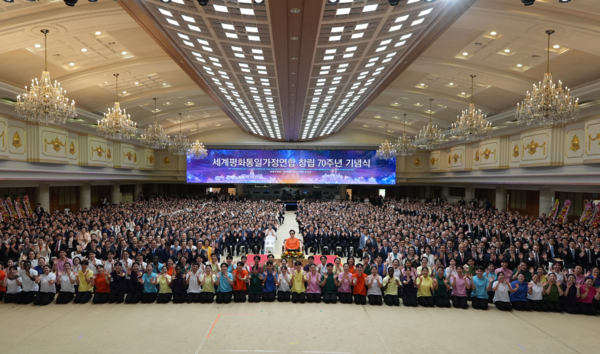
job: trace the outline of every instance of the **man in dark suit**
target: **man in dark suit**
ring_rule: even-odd
[[[310,247],[314,251],[312,252],[316,254],[318,251],[318,244],[316,244],[316,235],[314,231],[314,227],[310,226],[308,231],[303,235],[304,239],[304,253],[308,253]]]
[[[163,257],[164,250],[158,248],[157,245],[157,241],[153,240],[147,254],[146,255],[146,262],[150,263],[154,261],[155,257],[157,257],[159,262],[163,263],[164,255]]]
[[[457,251],[454,252],[454,258],[456,262],[456,267],[460,267],[467,263],[467,258],[463,244],[460,244]]]
[[[34,212],[38,217],[42,215],[44,213],[44,209],[39,202],[38,204],[37,202],[37,205],[34,211]]]
[[[580,251],[576,249],[576,243],[573,239],[569,244],[569,247],[563,249],[563,254],[564,266],[566,269],[570,269],[575,268],[575,267],[579,262],[580,257],[579,252]]]
[[[58,258],[59,256],[59,252],[62,250],[66,252],[67,252],[68,246],[63,240],[63,238],[61,234],[57,234],[55,238],[55,241],[50,245],[51,253],[51,257],[55,257]]]
[[[116,251],[116,256],[119,260],[123,259],[123,252],[128,252],[129,255],[133,254],[132,253],[132,251],[128,246],[127,242],[124,240],[122,240],[120,245],[118,249]]]
[[[245,252],[247,253],[250,251],[249,246],[251,231],[248,231],[250,230],[246,228],[241,231],[236,247],[236,255],[239,255],[241,247],[242,246],[246,247],[245,248]]]
[[[597,258],[596,252],[592,249],[591,248],[591,241],[587,240],[584,243],[584,247],[580,253],[580,264],[583,266],[584,270],[589,271],[595,266]]]
[[[533,267],[536,272],[539,267],[547,267],[547,256],[545,260],[541,253],[540,254],[540,249],[539,245],[535,244],[534,244],[532,248],[532,252],[529,253],[527,263],[528,267]]]

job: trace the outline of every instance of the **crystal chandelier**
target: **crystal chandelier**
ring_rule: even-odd
[[[474,90],[473,92],[475,75],[470,75],[472,80],[471,95],[471,101],[468,110],[462,111],[462,115],[457,118],[457,122],[452,124],[451,134],[460,140],[480,140],[488,138],[492,130],[492,124],[486,119],[486,115],[480,110],[476,110],[473,102]]]
[[[66,123],[67,119],[73,119],[77,114],[74,100],[69,105],[69,100],[65,96],[66,92],[57,81],[51,82],[50,75],[47,66],[47,35],[50,30],[42,29],[41,31],[44,35],[45,67],[40,80],[32,80],[32,84],[30,88],[25,87],[25,94],[17,96],[17,101],[15,108],[19,118],[27,121],[49,124],[62,124]]]
[[[126,114],[126,110],[121,111],[119,102],[118,101],[118,78],[119,74],[113,74],[116,79],[116,99],[112,111],[109,107],[108,112],[104,114],[104,118],[102,120],[98,120],[97,131],[98,134],[108,139],[114,139],[118,140],[123,139],[129,139],[134,136],[137,130],[137,125],[131,120],[129,115]]]
[[[157,98],[153,98],[155,103],[154,116],[154,122],[148,126],[140,138],[142,145],[148,148],[155,149],[164,149],[169,142],[169,137],[166,133],[165,129],[157,123],[156,115],[157,111]]]
[[[423,149],[430,150],[439,148],[442,144],[445,136],[437,126],[432,124],[432,120],[431,116],[432,112],[432,103],[433,99],[429,99],[430,103],[430,107],[429,112],[430,117],[429,122],[427,126],[420,130],[419,134],[415,141],[415,145]]]
[[[397,156],[410,156],[416,153],[416,147],[414,143],[412,138],[406,134],[405,129],[406,122],[406,118],[407,114],[404,114],[404,127],[402,136],[396,140],[395,148]]]
[[[534,126],[553,125],[563,125],[571,121],[575,120],[579,112],[578,98],[571,97],[570,90],[566,86],[563,91],[561,80],[558,81],[558,86],[553,83],[552,76],[549,69],[550,37],[555,31],[553,30],[547,30],[548,38],[548,44],[547,69],[542,82],[537,85],[533,84],[533,92],[526,92],[526,97],[521,104],[517,104],[516,116],[518,124],[525,124]]]
[[[390,160],[396,157],[396,152],[394,144],[390,143],[389,144],[387,138],[380,146],[376,153],[376,157],[380,158],[381,159]],[[388,129],[388,125],[386,125],[386,135],[387,137]]]
[[[182,120],[181,113],[179,113],[180,132],[174,136],[174,137],[170,142],[167,150],[175,155],[186,155],[187,151],[191,146],[191,145],[185,135],[182,134],[181,130],[181,126]]]
[[[187,156],[193,159],[200,159],[204,158],[208,156],[208,153],[203,144],[198,141],[200,140],[195,140],[197,141],[193,144],[192,144],[190,148],[187,152]],[[199,123],[197,123],[197,128],[196,132],[199,132]]]

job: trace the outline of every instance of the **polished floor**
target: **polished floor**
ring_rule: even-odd
[[[322,353],[327,354],[358,353],[521,353],[584,353],[597,351],[597,334],[598,318],[568,315],[539,313],[504,313],[492,308],[485,312],[474,310],[377,307],[354,305],[343,305],[274,303],[211,305],[196,304],[89,305],[52,305],[41,307],[0,304],[0,312],[3,325],[0,331],[0,353],[125,353]]]

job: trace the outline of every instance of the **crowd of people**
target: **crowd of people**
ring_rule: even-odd
[[[330,264],[325,257],[308,257],[307,263],[276,259],[271,253],[263,264],[258,256],[249,262],[244,255],[262,253],[266,236],[274,236],[285,217],[285,206],[277,202],[173,198],[103,206],[73,213],[46,213],[37,208],[33,219],[10,220],[0,224],[0,299],[7,303],[44,305],[73,303],[212,303],[275,301],[345,303],[378,305],[470,308],[485,310],[491,304],[501,311],[546,311],[596,315],[600,304],[600,282],[598,229],[576,221],[560,224],[550,219],[441,200],[427,201],[374,199],[376,203],[347,201],[299,202],[296,218],[303,242],[292,242],[309,254],[338,255]]]

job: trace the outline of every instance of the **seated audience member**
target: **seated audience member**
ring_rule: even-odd
[[[462,204],[450,203],[444,199],[384,198],[369,195],[368,202],[331,200],[321,201],[299,200],[296,220],[304,238],[297,238],[293,229],[282,250],[350,253],[346,265],[338,256],[331,267],[324,255],[315,265],[314,255],[309,255],[307,264],[276,260],[270,254],[266,264],[246,263],[245,255],[237,265],[232,257],[243,248],[260,250],[265,235],[275,236],[285,206],[281,202],[244,200],[238,197],[222,197],[210,193],[201,197],[147,199],[119,205],[106,205],[69,213],[39,211],[34,218],[13,219],[0,225],[3,241],[0,252],[0,299],[7,303],[40,305],[77,303],[114,304],[160,303],[195,304],[214,301],[215,294],[217,303],[244,302],[249,294],[251,301],[309,302],[346,303],[398,306],[401,298],[404,306],[449,307],[468,308],[469,298],[474,309],[485,309],[490,302],[499,310],[565,312],[569,314],[597,315],[600,304],[600,268],[600,240],[597,227],[589,221],[566,221],[560,224],[551,218],[485,208],[476,201]],[[356,265],[353,256],[360,257],[361,265]],[[226,252],[226,263],[218,262]]]
[[[94,276],[94,282],[93,280],[95,291],[94,289],[93,304],[104,304],[108,303],[110,296],[110,276],[105,270],[102,264],[96,266],[96,273]]]
[[[306,290],[306,301],[309,303],[321,303],[321,291],[320,282],[322,275],[318,272],[315,264],[311,264],[309,272],[305,276],[305,280],[307,285]]]
[[[289,238],[285,240],[284,249],[284,251],[300,251],[301,248],[299,239],[295,237],[295,231],[290,229],[289,233],[290,237]]]
[[[451,307],[449,294],[452,288],[450,283],[444,275],[444,267],[438,267],[436,276],[433,280],[433,290],[434,303],[436,307],[445,308]]]
[[[306,299],[305,277],[306,273],[302,268],[302,263],[299,261],[295,261],[295,267],[293,271],[291,276],[292,280],[291,297],[293,303],[305,303]]]
[[[34,305],[42,305],[44,306],[50,304],[54,299],[56,292],[55,281],[56,283],[56,275],[50,272],[50,268],[48,265],[44,265],[42,271],[43,273],[35,280],[39,284],[40,290],[36,295],[34,301]]]
[[[498,280],[493,283],[492,288],[495,294],[493,301],[497,309],[501,311],[512,311],[512,307],[510,299],[510,294],[517,291],[511,287],[510,281],[504,273],[500,272],[498,275]]]
[[[215,286],[217,279],[216,273],[219,272],[213,272],[213,267],[206,267],[203,275],[201,281],[202,287],[202,291],[200,294],[200,303],[208,304],[213,302],[215,297]]]
[[[415,286],[417,289],[417,299],[420,306],[427,307],[434,307],[434,302],[432,293],[433,285],[433,281],[429,274],[429,268],[425,267],[421,268],[421,273],[418,277],[416,281]]]
[[[383,279],[384,301],[388,306],[398,306],[400,305],[398,296],[401,285],[400,279],[396,275],[395,277],[395,272],[394,267],[388,267],[388,272],[387,276]]]
[[[216,301],[218,305],[223,303],[227,304],[231,302],[233,294],[233,290],[232,286],[234,283],[232,272],[228,272],[228,268],[227,263],[221,263],[221,272],[217,274],[215,285],[217,285],[216,296]]]
[[[291,299],[291,286],[290,288],[291,280],[290,275],[288,269],[286,265],[282,265],[280,268],[280,273],[278,276],[279,281],[277,291],[277,300],[280,302],[289,302]],[[283,264],[283,259],[282,262]]]
[[[234,302],[239,303],[247,301],[246,295],[247,291],[246,283],[249,279],[249,275],[248,271],[244,269],[244,263],[238,261],[237,268],[233,271],[232,275],[234,280],[233,287],[233,292]]]
[[[92,299],[94,283],[94,275],[92,271],[88,268],[89,264],[88,260],[83,260],[81,263],[81,269],[78,273],[76,278],[76,282],[78,286],[78,290],[73,301],[77,304],[84,304],[88,302]]]
[[[353,291],[354,303],[358,305],[365,305],[367,301],[366,294],[367,296],[366,284],[366,280],[368,275],[363,272],[364,267],[361,263],[356,266],[356,272],[353,276],[353,280],[352,283],[353,287]]]
[[[262,275],[262,287],[263,285],[262,294],[262,300],[266,302],[274,302],[278,283],[278,274],[274,267],[272,260],[268,260],[266,265],[266,269],[264,271]]]

